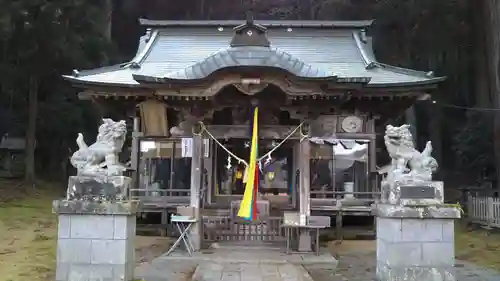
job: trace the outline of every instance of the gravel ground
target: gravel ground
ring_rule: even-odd
[[[156,258],[168,251],[172,242],[171,238],[164,237],[142,236],[136,236],[135,241],[135,253],[136,265],[146,264],[153,261]]]

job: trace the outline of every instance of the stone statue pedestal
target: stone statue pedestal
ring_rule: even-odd
[[[392,183],[383,181],[381,185],[381,203],[386,204],[409,206],[418,206],[439,205],[444,203],[444,189],[443,191],[444,184],[440,181],[414,181],[394,182]]]
[[[135,259],[134,254],[135,250],[134,243],[136,228],[136,215],[139,206],[138,202],[125,201],[119,202],[97,202],[78,200],[54,200],[53,205],[53,212],[58,215],[58,231],[57,256],[56,281],[91,280],[130,281],[134,278]]]
[[[68,181],[67,198],[69,200],[79,200],[102,201],[108,201],[112,202],[116,201],[120,201],[128,198],[128,194],[133,180],[129,177],[123,176],[117,176],[107,177],[104,181],[95,179],[94,177],[78,176],[70,176]]]
[[[415,281],[455,281],[454,262],[454,220],[460,218],[461,213],[458,208],[444,206],[442,196],[442,182],[412,183],[407,183],[393,184],[383,183],[381,203],[374,205],[373,212],[376,217],[377,231],[377,280],[382,281],[410,280]]]

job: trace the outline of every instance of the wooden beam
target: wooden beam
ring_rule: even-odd
[[[207,129],[216,139],[243,138],[249,138],[250,134],[249,125],[207,125]],[[284,139],[298,126],[294,125],[263,125],[259,127],[259,138],[276,139]],[[290,139],[300,139],[300,133],[298,130],[293,135]]]

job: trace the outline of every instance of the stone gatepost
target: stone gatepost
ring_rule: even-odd
[[[134,255],[135,250],[134,243],[136,228],[136,215],[140,203],[128,200],[132,179],[122,175],[126,169],[118,160],[118,155],[122,148],[127,131],[125,121],[114,122],[110,119],[103,119],[103,123],[99,128],[95,144],[87,145],[84,141],[83,135],[79,134],[77,141],[78,149],[72,156],[70,160],[72,165],[77,169],[77,175],[69,178],[66,199],[53,201],[53,212],[57,214],[59,220],[58,231],[56,281],[132,281],[134,277],[135,260]]]
[[[377,227],[377,266],[376,275],[378,281],[455,281],[454,221],[462,216],[459,208],[445,205],[443,201],[443,182],[432,181],[432,172],[436,171],[437,165],[435,159],[430,156],[432,149],[430,141],[421,153],[413,148],[412,138],[407,125],[399,127],[393,127],[389,125],[386,129],[385,143],[392,160],[391,168],[381,186],[381,199],[379,203],[373,206]]]

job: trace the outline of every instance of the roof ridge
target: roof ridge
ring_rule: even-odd
[[[376,67],[381,67],[389,71],[397,73],[420,77],[425,78],[435,78],[433,70],[428,72],[422,71],[406,68],[395,66],[380,62],[368,55],[361,38],[359,32],[360,31],[353,31],[353,36],[355,40],[358,49],[360,53],[362,58],[366,65],[366,69],[368,70],[372,69]]]
[[[115,65],[105,66],[92,69],[82,70],[80,70],[74,69],[71,75],[67,75],[65,76],[72,77],[81,77],[98,74],[105,72],[110,72],[120,70],[128,67],[130,63],[131,62],[123,62],[125,63],[113,64]]]
[[[293,27],[316,28],[360,28],[369,27],[373,24],[374,20],[364,20],[342,21],[328,21],[306,20],[255,20],[255,23],[265,27]],[[210,26],[228,26],[235,27],[244,23],[244,20],[152,20],[143,18],[139,18],[139,25],[153,27],[186,27],[193,26],[191,27]]]
[[[375,61],[371,59],[366,52],[366,51],[364,48],[363,43],[360,37],[360,35],[358,31],[353,31],[352,34],[356,44],[356,46],[361,55],[362,59],[366,66],[367,67]]]
[[[428,72],[411,69],[387,64],[379,62],[372,62],[377,66],[381,67],[390,71],[402,74],[417,76],[424,78],[436,78],[433,71],[428,71]]]
[[[71,75],[66,75],[69,77],[82,77],[90,75],[100,74],[100,73],[120,70],[130,68],[136,69],[139,68],[147,55],[151,50],[152,46],[158,37],[159,31],[155,30],[151,35],[146,45],[141,52],[135,55],[131,60],[121,63],[108,66],[100,67],[88,70],[82,70],[74,69]]]
[[[135,67],[140,66],[146,57],[150,52],[154,43],[155,43],[158,37],[159,31],[160,30],[154,30],[151,35],[145,46],[141,52],[137,54],[136,55],[130,62],[130,67]],[[137,66],[134,65],[137,64]]]

